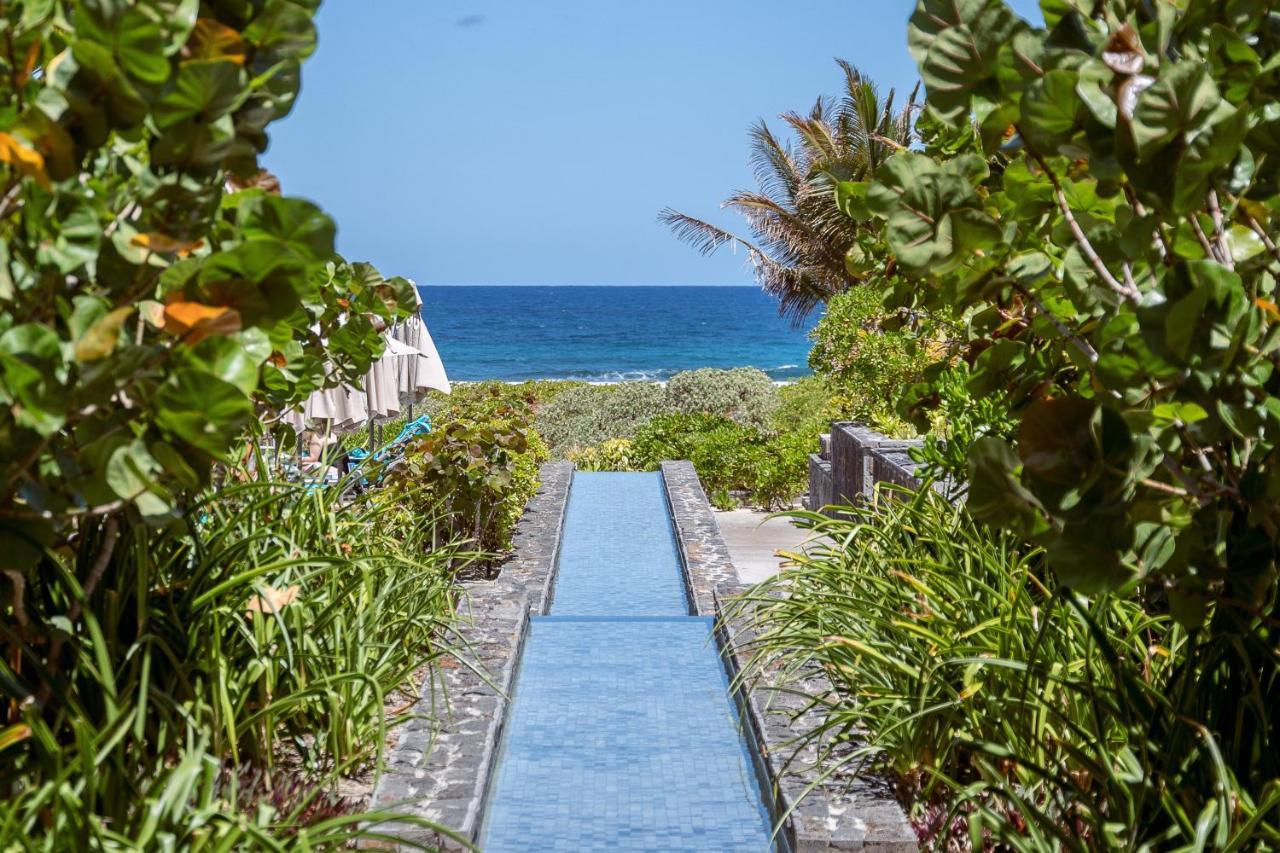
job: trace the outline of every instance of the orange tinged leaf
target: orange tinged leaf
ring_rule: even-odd
[[[242,328],[240,315],[235,309],[221,306],[211,306],[194,302],[178,301],[166,305],[164,311],[164,329],[193,345],[212,335],[232,333]]]
[[[43,187],[47,189],[52,185],[45,169],[45,163],[44,156],[39,152],[31,148],[16,137],[8,133],[0,132],[0,161],[10,163],[20,173],[28,177],[32,177]]]
[[[1280,321],[1280,309],[1275,302],[1259,297],[1254,300],[1256,306],[1264,311],[1272,321]]]
[[[30,78],[36,66],[40,53],[42,43],[40,39],[34,39],[28,49],[24,61],[22,69],[20,70],[18,79],[15,81],[18,86],[24,85]]]
[[[212,18],[198,18],[184,53],[184,60],[222,60],[244,65],[246,58],[246,43],[239,32]]]
[[[133,312],[133,307],[125,306],[113,310],[95,322],[75,344],[75,358],[82,363],[101,359],[111,354],[116,348],[121,327],[125,321]]]
[[[28,725],[24,724],[14,724],[0,730],[0,752],[13,745],[31,737],[32,731]]]
[[[132,245],[138,246],[153,252],[163,254],[175,254],[181,257],[187,256],[204,245],[204,240],[185,241],[157,232],[135,235],[130,241]]]
[[[300,592],[300,585],[292,585],[282,590],[271,587],[266,587],[263,594],[255,595],[246,606],[246,613],[276,613],[297,598]]]

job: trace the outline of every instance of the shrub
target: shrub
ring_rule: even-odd
[[[401,460],[393,465],[389,480],[390,497],[425,513],[438,512],[437,540],[462,543],[482,553],[482,562],[490,566],[508,551],[516,522],[538,486],[538,466],[547,456],[541,437],[530,428],[528,408],[522,403],[511,405],[492,394],[469,400],[458,400],[450,412],[438,416],[440,420],[431,432],[412,441]]]
[[[666,385],[666,400],[664,411],[685,414],[704,414],[728,418],[740,424],[758,429],[768,429],[778,405],[778,389],[766,374],[755,368],[738,368],[727,370],[704,368],[675,374]]]
[[[637,470],[637,460],[632,441],[625,439],[609,439],[601,444],[577,450],[571,451],[568,457],[578,470],[591,471],[628,471]]]
[[[908,436],[913,430],[897,413],[897,402],[904,390],[918,380],[930,360],[922,351],[914,335],[887,327],[882,295],[874,286],[864,285],[833,297],[827,304],[825,312],[811,333],[814,344],[809,357],[810,368],[827,380],[838,397],[842,417],[863,422],[887,435]]]
[[[778,434],[768,439],[749,458],[746,485],[751,503],[768,511],[778,511],[792,506],[796,498],[804,493],[808,486],[808,455],[818,449],[817,433],[806,430]]]
[[[623,383],[609,386],[584,386],[568,389],[558,394],[538,411],[536,424],[554,454],[563,456],[573,449],[581,449],[613,438],[632,438],[638,429],[656,415],[666,411],[666,395],[663,387],[655,383]]]
[[[724,417],[701,414],[668,414],[657,417],[639,431],[634,441],[634,450],[639,464],[643,469],[656,470],[662,460],[687,459],[693,463],[711,502],[719,508],[730,508],[737,504],[731,493],[744,491],[746,476],[746,448],[760,441],[758,432]]]

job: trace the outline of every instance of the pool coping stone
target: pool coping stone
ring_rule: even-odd
[[[478,840],[484,801],[496,760],[529,616],[547,613],[573,472],[572,462],[552,462],[540,467],[540,486],[516,527],[513,553],[494,580],[466,582],[456,611],[460,621],[455,634],[465,645],[460,657],[439,669],[439,677],[426,683],[412,712],[423,715],[404,724],[387,757],[387,766],[373,794],[374,809],[393,808],[401,813],[445,827],[473,844]],[[415,823],[397,822],[379,825],[376,831],[401,840],[451,850],[469,849],[449,835]],[[389,846],[375,842],[365,846]]]
[[[832,691],[830,683],[822,672],[812,671],[799,682],[779,683],[773,672],[738,688],[736,699],[749,727],[748,736],[755,746],[768,789],[764,795],[773,815],[787,815],[781,844],[796,852],[851,850],[904,853],[918,849],[915,836],[887,781],[876,773],[860,772],[833,774],[831,781],[814,785],[824,771],[818,760],[820,740],[807,738],[797,746],[798,734],[816,730],[821,722],[820,710],[806,709],[807,701],[793,692],[796,688],[818,696]],[[753,638],[745,619],[725,606],[748,588],[741,583],[692,463],[683,461],[661,463],[690,596],[698,616],[715,616],[717,639],[733,684],[750,659],[750,643]]]

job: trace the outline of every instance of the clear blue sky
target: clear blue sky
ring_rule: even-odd
[[[319,15],[320,48],[303,69],[302,95],[291,117],[274,126],[265,164],[279,175],[286,192],[315,199],[337,219],[342,254],[425,284],[744,284],[752,281],[743,257],[725,251],[708,260],[676,240],[655,218],[665,205],[741,230],[736,218],[719,210],[719,201],[734,189],[752,187],[746,131],[753,121],[811,105],[817,95],[837,91],[841,78],[832,57],[843,56],[902,98],[917,78],[905,42],[912,0],[630,0],[326,0]],[[1034,0],[1014,0],[1024,16],[1035,10]]]

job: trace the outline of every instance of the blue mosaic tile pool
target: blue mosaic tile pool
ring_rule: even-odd
[[[685,594],[681,565],[672,530],[661,473],[575,472],[572,482],[551,609],[553,615],[687,615],[689,611]]]
[[[489,810],[485,851],[580,850],[669,851],[768,851],[769,830],[750,760],[738,732],[738,719],[727,695],[727,682],[710,635],[712,619],[694,617],[613,619],[566,617],[533,618],[524,650],[514,709]]]
[[[770,825],[712,633],[713,619],[689,616],[680,563],[660,474],[575,473],[567,512],[551,616],[531,618],[497,772],[489,794],[481,849],[488,851],[770,851]]]

